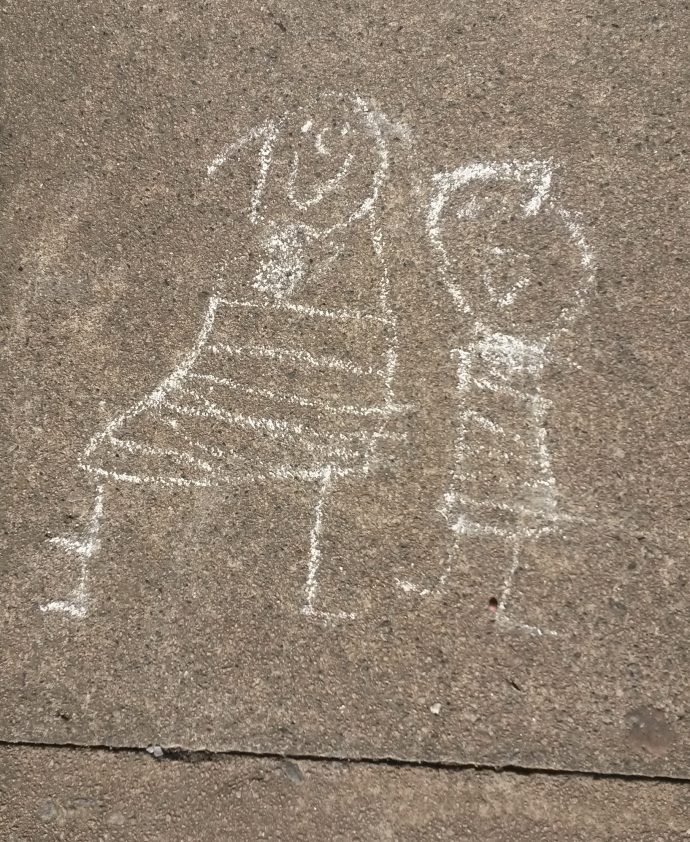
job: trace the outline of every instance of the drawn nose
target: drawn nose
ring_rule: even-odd
[[[504,248],[493,245],[486,248],[485,255],[485,262],[482,271],[482,283],[491,303],[498,309],[506,309],[512,307],[522,292],[532,284],[532,276],[530,264],[530,258],[528,254],[512,248]]]

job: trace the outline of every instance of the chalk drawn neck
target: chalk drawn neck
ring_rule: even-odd
[[[488,367],[503,371],[505,376],[518,375],[538,375],[543,369],[550,344],[548,337],[536,340],[518,335],[493,330],[482,323],[476,323],[474,330],[474,336],[472,344],[473,351]]]
[[[253,282],[254,288],[273,297],[280,299],[290,296],[307,271],[307,261],[305,250],[309,243],[319,239],[319,232],[308,226],[297,224],[289,224],[282,226],[271,224],[267,233],[263,240],[263,254]]]

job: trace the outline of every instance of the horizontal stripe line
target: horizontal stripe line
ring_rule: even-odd
[[[208,472],[213,473],[214,469],[209,463],[199,459],[192,454],[174,449],[169,449],[143,444],[130,439],[126,440],[111,435],[109,439],[112,444],[131,453],[140,453],[144,455],[170,457],[176,461],[194,465]]]
[[[183,414],[204,417],[212,416],[230,425],[238,425],[254,430],[265,430],[270,435],[278,439],[285,437],[293,438],[298,435],[302,446],[311,451],[318,447],[327,448],[328,444],[334,441],[351,442],[382,438],[394,440],[403,440],[406,436],[396,433],[356,431],[348,433],[337,431],[322,431],[300,424],[269,418],[230,413],[209,400],[194,390],[178,387],[178,391],[191,396],[203,405],[198,407],[175,404],[165,397],[165,404],[175,411]]]
[[[214,354],[223,353],[233,356],[248,356],[258,358],[267,358],[280,361],[287,359],[305,363],[310,366],[318,368],[325,367],[334,370],[342,371],[359,376],[373,375],[380,377],[385,376],[385,372],[371,368],[365,369],[347,360],[328,355],[316,356],[299,349],[294,349],[256,345],[236,346],[231,346],[221,343],[211,345],[210,349]]]
[[[266,431],[272,436],[278,438],[295,434],[300,436],[305,431],[301,424],[292,424],[285,421],[268,418],[249,416],[237,413],[231,413],[192,390],[178,387],[178,391],[191,396],[203,404],[198,407],[178,404],[165,397],[165,405],[174,411],[187,415],[193,415],[199,417],[207,417],[212,416],[230,425],[243,426],[250,429]]]
[[[372,416],[389,417],[404,410],[402,405],[394,404],[379,406],[370,406],[338,405],[316,398],[303,398],[297,395],[279,393],[265,388],[248,386],[233,380],[206,373],[191,373],[188,377],[205,381],[215,385],[224,386],[254,396],[259,396],[308,408],[315,408],[337,415]]]
[[[279,479],[284,480],[309,481],[316,481],[322,479],[325,471],[324,467],[313,469],[301,469],[286,465],[280,465],[273,468],[265,469],[263,473],[251,473],[234,475],[216,476],[207,480],[199,480],[170,476],[153,476],[129,474],[92,466],[86,463],[79,463],[82,469],[92,474],[118,481],[136,484],[204,488],[250,481],[257,482]],[[332,476],[345,477],[354,473],[354,469],[343,469],[332,465],[328,467]],[[366,473],[367,469],[363,467],[360,472]]]
[[[319,317],[339,321],[374,321],[385,325],[394,326],[394,321],[385,317],[344,309],[333,310],[320,308],[288,302],[273,301],[267,302],[257,302],[220,299],[220,303],[227,306],[254,309],[268,309],[289,311],[302,315]]]

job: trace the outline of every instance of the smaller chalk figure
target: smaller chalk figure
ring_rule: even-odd
[[[207,178],[217,182],[233,168],[224,166],[241,152],[255,161],[253,186],[248,204],[250,266],[237,277],[223,270],[192,345],[180,355],[177,365],[142,399],[114,417],[91,437],[79,461],[94,491],[93,513],[83,533],[51,539],[74,561],[76,583],[69,593],[42,606],[42,610],[83,618],[92,604],[93,561],[99,552],[108,511],[106,499],[110,485],[194,489],[244,484],[306,484],[314,491],[301,613],[324,622],[353,618],[351,610],[325,611],[319,593],[319,574],[326,562],[322,548],[329,498],[338,480],[351,475],[366,477],[375,466],[382,440],[401,438],[389,423],[401,411],[394,394],[397,359],[396,317],[389,302],[389,280],[378,210],[390,167],[386,117],[371,103],[357,96],[324,95],[312,109],[300,109],[266,121],[227,146],[207,167]]]
[[[554,347],[559,337],[582,314],[594,282],[592,254],[574,217],[551,199],[552,166],[546,162],[472,164],[434,177],[434,193],[427,215],[428,233],[439,260],[440,275],[457,309],[461,323],[471,325],[467,344],[452,351],[457,374],[457,424],[455,434],[455,466],[441,509],[456,537],[455,552],[462,552],[461,539],[476,536],[495,538],[508,548],[510,560],[496,612],[497,623],[538,635],[552,632],[514,620],[506,609],[525,542],[553,532],[570,517],[559,506],[558,490],[551,464],[546,425],[549,402],[542,393],[542,379],[546,366],[554,361]]]

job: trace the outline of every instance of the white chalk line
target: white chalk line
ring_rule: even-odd
[[[213,178],[218,169],[226,163],[229,157],[254,140],[267,135],[274,126],[273,121],[267,121],[260,126],[251,128],[251,129],[234,141],[226,145],[207,167],[207,179]]]
[[[384,383],[386,391],[385,406],[389,417],[399,410],[395,399],[394,384],[398,362],[397,355],[398,345],[397,318],[390,304],[390,277],[384,255],[384,247],[383,234],[374,211],[369,215],[369,226],[374,250],[382,269],[382,275],[380,287],[379,300],[380,307],[386,318],[390,329],[390,345],[386,354],[385,379]],[[368,467],[375,464],[377,457],[376,446],[379,438],[372,438],[368,450],[366,463]],[[388,151],[380,129],[381,125],[377,124],[375,129],[376,133],[376,142],[380,149],[380,154],[387,160]],[[381,432],[386,428],[382,425]]]
[[[359,406],[343,404],[333,404],[317,398],[304,398],[298,395],[283,393],[260,387],[249,386],[227,378],[205,373],[191,373],[189,377],[244,393],[253,396],[266,398],[278,402],[291,404],[306,408],[316,409],[336,416],[349,415],[365,417],[373,416],[386,418],[409,409],[408,405],[395,404],[391,405],[385,404],[381,406]]]
[[[321,553],[320,540],[323,527],[323,506],[332,482],[331,468],[327,468],[323,474],[323,479],[319,490],[318,499],[314,509],[312,526],[310,532],[310,543],[308,573],[305,586],[306,602],[306,607],[311,608],[316,597],[317,585],[316,579],[321,560]]]
[[[165,406],[176,413],[204,418],[212,417],[231,426],[238,426],[255,431],[262,431],[275,438],[282,438],[287,435],[300,436],[305,432],[304,425],[297,423],[274,419],[267,417],[253,416],[231,412],[221,407],[194,390],[179,386],[177,391],[192,397],[200,406],[178,404],[166,397]]]
[[[496,611],[496,622],[499,627],[506,627],[510,629],[517,629],[533,636],[558,636],[556,631],[542,628],[515,620],[506,613],[507,604],[510,596],[515,575],[520,566],[520,546],[524,539],[524,535],[517,535],[512,542],[512,562],[504,580],[501,596]]]
[[[488,292],[490,298],[498,307],[503,308],[511,306],[515,301],[519,293],[531,285],[531,278],[527,276],[520,277],[512,285],[509,290],[501,296],[492,283],[492,272],[488,269],[483,272],[482,278],[484,285]],[[504,254],[505,250],[498,248],[493,248],[490,252],[495,253]]]
[[[216,313],[221,298],[215,295],[210,298],[204,321],[192,348],[183,358],[179,365],[147,397],[116,417],[101,431],[91,438],[83,454],[82,461],[86,461],[95,451],[102,441],[109,438],[127,421],[143,413],[145,410],[160,406],[168,392],[175,390],[186,377],[197,361],[202,352],[213,327]]]
[[[357,431],[344,432],[336,430],[319,430],[302,423],[268,417],[253,416],[230,412],[209,400],[197,391],[184,387],[178,387],[178,391],[191,397],[201,405],[199,406],[178,404],[166,398],[164,404],[175,412],[203,418],[211,416],[232,426],[236,425],[256,431],[266,432],[275,438],[303,436],[305,445],[311,444],[306,439],[311,439],[316,442],[321,439],[328,441],[338,440],[343,442],[368,441],[373,436],[399,441],[406,440],[406,433]]]
[[[199,479],[170,475],[148,475],[127,473],[80,463],[80,467],[91,475],[119,482],[144,486],[150,485],[165,487],[202,488],[212,488],[222,486],[233,486],[248,483],[270,482],[275,480],[309,482],[321,480],[323,473],[323,467],[309,468],[301,468],[288,464],[279,464],[254,471],[233,474],[217,473],[205,479]],[[349,468],[339,466],[331,466],[333,477],[342,478],[363,472],[359,467]]]
[[[391,325],[391,319],[386,317],[354,310],[344,309],[331,309],[315,307],[283,300],[260,302],[235,300],[220,298],[219,303],[232,307],[265,310],[273,310],[290,312],[309,317],[315,317],[338,321],[356,321],[375,322],[387,325]]]
[[[510,435],[506,433],[503,427],[496,423],[480,412],[475,410],[464,410],[460,416],[463,422],[472,422],[496,436],[500,436],[508,438],[518,444],[524,445],[519,434],[514,434]]]
[[[428,596],[432,593],[431,589],[412,582],[408,580],[402,580],[396,577],[394,581],[395,586],[407,594],[414,593],[422,597]]]
[[[264,135],[264,140],[260,152],[260,170],[256,185],[251,198],[250,211],[250,220],[253,224],[257,224],[259,217],[259,211],[261,204],[261,199],[264,191],[268,173],[272,160],[273,149],[279,135],[279,131],[276,125],[273,121],[269,121],[265,124]]]
[[[177,417],[168,417],[163,414],[164,406],[160,406],[159,419],[165,426],[170,426],[183,441],[193,449],[198,449],[211,456],[220,460],[231,459],[235,460],[242,457],[231,449],[226,447],[222,449],[212,444],[204,443],[194,439],[181,430],[180,425],[180,419]],[[188,378],[194,377],[194,373],[189,373]]]
[[[355,364],[348,360],[329,355],[314,355],[302,349],[256,345],[232,346],[222,343],[210,345],[211,352],[215,354],[222,353],[231,356],[246,356],[254,358],[266,358],[275,360],[279,362],[288,361],[303,363],[311,367],[319,369],[327,368],[348,373],[357,376],[371,376],[384,377],[386,372],[369,367],[364,368]]]
[[[498,500],[478,500],[453,492],[452,499],[449,504],[458,503],[464,505],[471,505],[473,508],[491,510],[495,509],[507,513],[511,513],[519,515],[542,515],[550,521],[553,520],[561,522],[582,522],[577,516],[570,515],[563,513],[554,513],[550,511],[534,510],[529,507],[516,504],[508,504]],[[458,475],[460,479],[465,478],[465,474]]]
[[[332,489],[334,475],[333,470],[329,465],[321,474],[322,478],[318,493],[318,497],[313,512],[309,540],[309,552],[307,578],[305,585],[305,602],[301,609],[302,614],[313,618],[317,618],[326,622],[338,620],[350,620],[355,619],[356,614],[349,612],[328,612],[316,609],[315,605],[318,589],[318,574],[322,561],[322,551],[321,544],[324,521],[323,511],[326,500]]]
[[[144,455],[153,456],[159,456],[169,458],[178,463],[191,465],[209,473],[213,473],[216,469],[209,463],[196,457],[190,453],[172,448],[164,448],[141,443],[131,439],[123,439],[112,435],[109,440],[116,448],[121,449],[133,454],[139,453]]]
[[[453,565],[458,554],[458,536],[455,535],[451,546],[448,550],[446,554],[445,564],[440,575],[437,576],[433,586],[425,586],[407,579],[401,579],[397,577],[393,580],[396,588],[406,594],[414,594],[420,597],[424,598],[432,596],[440,596],[444,591],[445,585],[451,573]],[[438,509],[439,513],[445,518],[445,514],[442,509]]]

